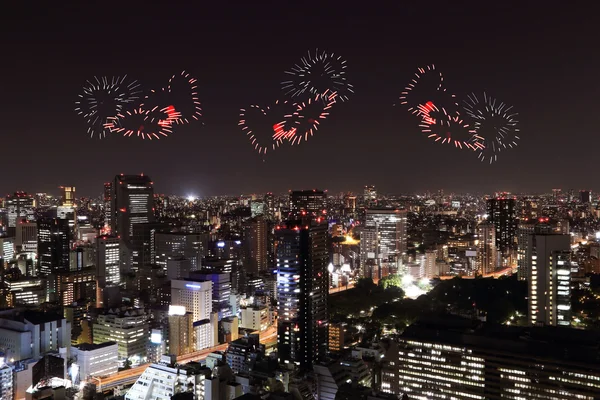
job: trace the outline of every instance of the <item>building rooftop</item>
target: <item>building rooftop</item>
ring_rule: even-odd
[[[117,344],[116,342],[108,341],[110,342],[106,342],[98,344],[83,343],[78,345],[72,346],[82,351],[91,351],[111,346]]]
[[[402,339],[409,339],[417,341],[430,341],[495,351],[527,354],[536,357],[588,363],[600,363],[600,331],[592,331],[550,326],[540,327],[526,327],[486,324],[476,321],[456,317],[444,317],[433,319],[422,319],[407,328],[401,336]]]

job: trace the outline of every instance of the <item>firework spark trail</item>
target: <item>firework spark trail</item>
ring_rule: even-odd
[[[297,104],[290,102],[277,100],[273,105],[265,107],[255,105],[251,105],[247,108],[240,110],[240,117],[238,124],[249,139],[251,144],[258,153],[262,155],[266,155],[269,149],[273,151],[281,145],[284,138],[289,135],[289,131],[294,129],[293,126],[296,122],[298,116],[297,111]]]
[[[448,92],[444,85],[444,78],[442,73],[436,69],[435,65],[431,64],[424,67],[419,67],[415,73],[414,76],[401,93],[399,99],[401,105],[406,106],[409,112],[417,116],[422,116],[425,110],[421,109],[427,101],[431,101],[448,110],[453,110],[455,107],[458,112],[458,105],[455,95]]]
[[[476,131],[463,121],[458,113],[448,113],[443,107],[439,108],[432,102],[428,102],[418,107],[421,113],[422,120],[419,126],[422,132],[435,141],[445,144],[452,144],[459,149],[467,149],[475,151],[482,150],[484,147],[483,138],[478,135]]]
[[[168,82],[167,86],[157,90],[152,90],[145,97],[142,107],[149,109],[157,108],[162,109],[170,105],[177,110],[177,116],[173,118],[171,122],[178,125],[187,124],[194,120],[198,121],[202,115],[202,110],[199,98],[197,80],[184,70],[181,73],[172,75]]]
[[[294,128],[288,131],[287,139],[294,145],[300,144],[303,140],[306,141],[318,130],[320,123],[328,117],[333,106],[338,98],[337,93],[328,91],[321,95],[317,95],[308,99],[308,100],[299,104],[297,112],[298,116],[298,122]]]
[[[79,94],[75,104],[75,111],[84,118],[88,126],[87,132],[92,137],[97,136],[103,139],[110,130],[106,127],[115,123],[115,119],[120,112],[122,112],[124,106],[131,104],[137,101],[141,92],[140,84],[135,81],[128,80],[126,75],[121,77],[96,77],[92,80],[87,81],[83,88],[83,92]]]
[[[132,110],[120,114],[107,126],[111,132],[120,133],[126,137],[130,137],[134,135],[143,139],[147,139],[151,140],[169,136],[172,132],[171,124],[160,119],[151,117],[151,111],[137,107]]]
[[[315,95],[324,95],[328,92],[336,92],[340,101],[346,101],[354,91],[352,84],[347,82],[346,74],[347,62],[341,56],[337,56],[333,53],[321,52],[317,49],[312,55],[310,50],[305,57],[304,55],[298,63],[284,73],[290,76],[288,80],[281,82],[282,88],[286,95],[293,97],[304,95],[314,96]]]
[[[478,158],[482,161],[488,161],[490,165],[498,160],[498,154],[503,151],[517,147],[520,139],[517,116],[519,115],[512,111],[513,107],[503,103],[483,92],[482,96],[478,97],[475,93],[471,93],[463,103],[463,108],[468,118],[473,120],[474,130],[485,146],[478,151]]]

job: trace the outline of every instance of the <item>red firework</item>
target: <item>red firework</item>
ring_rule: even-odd
[[[292,128],[288,130],[285,138],[289,140],[292,145],[300,144],[303,140],[307,141],[309,137],[314,135],[314,132],[318,130],[321,122],[329,116],[329,111],[336,101],[337,94],[334,92],[325,92],[325,95],[317,95],[308,99],[307,101],[298,104],[297,113],[297,120]]]
[[[429,101],[417,107],[419,114],[423,117],[419,128],[430,138],[437,142],[448,144],[453,144],[456,148],[476,151],[484,148],[483,138],[477,135],[476,130],[469,127],[469,125],[463,121],[458,113],[449,114],[444,108],[438,108],[433,102]]]
[[[143,106],[149,109],[153,109],[158,108],[162,110],[169,107],[177,110],[177,116],[172,118],[172,124],[187,124],[192,120],[199,120],[202,115],[202,111],[198,93],[197,79],[193,77],[186,71],[183,71],[179,74],[173,75],[169,80],[167,86],[157,90],[151,90],[150,94],[145,97]]]
[[[274,150],[281,145],[282,140],[288,136],[291,125],[297,120],[297,105],[291,102],[278,100],[271,106],[261,107],[257,105],[252,105],[246,109],[240,109],[240,119],[238,123],[242,130],[248,137],[255,150],[264,155],[270,149]]]
[[[109,129],[113,132],[121,133],[123,136],[130,137],[134,135],[143,139],[147,139],[151,140],[169,136],[172,133],[171,124],[165,120],[156,117],[152,117],[152,111],[143,109],[139,107],[118,115],[113,124]]]
[[[414,76],[401,93],[400,98],[400,104],[406,106],[409,112],[415,115],[419,116],[423,115],[421,108],[423,103],[427,100],[433,99],[437,104],[441,104],[446,108],[459,110],[455,95],[448,92],[444,86],[444,78],[442,73],[436,69],[435,65],[431,64],[424,67],[418,68]]]

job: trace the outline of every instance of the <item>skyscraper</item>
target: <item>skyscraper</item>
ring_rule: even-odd
[[[263,271],[266,271],[268,259],[267,254],[267,222],[263,216],[259,216],[244,222],[243,230],[244,260],[245,258],[246,273],[258,274]]]
[[[191,312],[193,316],[192,322],[195,322],[210,319],[212,311],[212,281],[178,280],[171,280],[171,304],[174,306],[184,306],[186,312]]]
[[[38,262],[40,274],[45,275],[59,271],[69,271],[70,267],[70,243],[71,233],[68,220],[56,218],[42,218],[38,220],[37,230],[38,232]]]
[[[269,192],[264,197],[264,212],[265,218],[269,221],[273,221],[275,218],[275,201],[273,193]]]
[[[307,224],[300,221],[289,221],[276,229],[277,292],[278,296],[278,360],[283,363],[293,363],[303,369],[310,369],[312,364],[324,356],[327,348],[328,336],[328,314],[327,305],[329,276],[327,269],[329,261],[327,242],[327,223],[314,221]]]
[[[580,202],[583,204],[588,204],[591,202],[592,198],[592,191],[590,190],[581,190],[580,193]]]
[[[61,190],[62,200],[62,206],[67,207],[74,207],[75,205],[75,187],[63,186],[60,187]]]
[[[12,195],[7,195],[5,202],[8,218],[8,228],[15,228],[17,222],[23,218],[29,221],[35,221],[35,217],[34,213],[36,204],[33,196],[21,191],[22,192],[16,192]]]
[[[375,258],[383,262],[395,262],[402,253],[406,252],[406,210],[388,209],[376,209],[372,208],[365,211],[365,229],[375,233],[377,238]]]
[[[104,288],[107,286],[117,286],[121,283],[120,274],[120,258],[121,254],[120,249],[120,238],[113,236],[99,236],[96,240],[96,263],[98,283],[99,287]]]
[[[528,244],[526,252],[529,267],[528,276],[528,310],[530,325],[570,325],[570,276],[571,270],[570,247],[570,236],[558,234],[529,234],[528,239]]]
[[[374,202],[377,198],[377,194],[375,186],[371,185],[368,185],[364,187],[364,190],[363,195],[365,203]]]
[[[477,272],[481,275],[486,275],[493,272],[498,266],[498,254],[495,237],[495,229],[494,225],[488,222],[482,222],[477,227],[478,238],[477,251]]]
[[[290,192],[289,205],[291,216],[293,218],[299,218],[304,215],[320,216],[326,213],[326,194],[323,190],[308,190],[294,191]]]
[[[504,256],[510,256],[512,252],[516,250],[517,246],[515,241],[517,228],[516,207],[516,201],[514,197],[508,197],[506,193],[500,196],[493,198],[487,200],[487,207],[488,221],[494,224],[496,231],[496,244],[498,248]]]
[[[141,175],[116,175],[111,186],[111,191],[110,198],[111,204],[110,208],[111,212],[111,230],[113,234],[121,236],[125,242],[129,242],[133,233],[133,226],[137,224],[141,224],[154,222],[154,215],[153,206],[154,196],[153,183],[149,176]]]
[[[112,182],[108,182],[104,184],[103,201],[104,221],[104,225],[105,229],[110,229],[112,222],[111,200],[112,198]]]

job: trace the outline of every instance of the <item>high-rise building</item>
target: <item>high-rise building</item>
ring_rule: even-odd
[[[251,200],[250,204],[251,216],[252,217],[263,216],[265,213],[265,204],[260,200]]]
[[[183,258],[189,261],[189,271],[195,271],[200,269],[203,250],[204,250],[204,242],[206,239],[204,235],[196,233],[172,232],[156,232],[154,239],[155,263],[161,266],[166,270],[168,260],[179,259]]]
[[[498,266],[498,254],[495,237],[495,226],[491,223],[484,221],[477,226],[478,241],[477,248],[477,258],[476,263],[477,269],[477,273],[484,276],[493,272]]]
[[[244,222],[243,232],[244,257],[245,261],[246,273],[258,274],[259,273],[267,270],[268,255],[267,254],[267,222],[263,216],[259,216]]]
[[[182,312],[177,308],[170,307],[168,318],[169,330],[169,354],[180,356],[194,351],[195,349],[193,325],[193,314],[190,312]]]
[[[190,277],[194,280],[203,281],[212,281],[212,312],[218,312],[218,317],[219,321],[232,315],[232,308],[230,303],[230,299],[232,292],[231,277],[231,273],[221,273],[206,271],[197,271],[191,273]]]
[[[34,197],[25,192],[19,191],[21,192],[16,192],[12,195],[7,195],[5,202],[5,206],[7,210],[8,222],[8,228],[15,228],[18,220],[24,219],[27,221],[35,221],[35,211],[36,203]]]
[[[300,221],[289,221],[276,229],[277,287],[278,301],[278,360],[283,363],[293,363],[303,369],[310,369],[313,363],[324,356],[328,346],[328,312],[327,307],[329,276],[327,268],[329,261],[327,242],[327,223],[314,221],[307,224]]]
[[[121,282],[120,264],[121,264],[120,258],[121,254],[120,245],[120,238],[113,236],[108,236],[104,235],[96,238],[96,263],[98,284],[101,288],[105,288],[107,286],[118,286]]]
[[[374,246],[375,254],[375,258],[379,264],[384,263],[395,263],[399,258],[407,249],[407,211],[396,209],[366,209],[365,231],[369,232],[375,237],[371,242]]]
[[[506,194],[493,198],[487,200],[487,207],[488,221],[494,224],[496,231],[496,245],[504,256],[509,256],[511,252],[516,250],[517,246],[516,241],[517,222],[516,213],[516,201],[514,197],[510,197]]]
[[[112,234],[121,236],[125,242],[129,242],[133,233],[133,229],[134,225],[154,222],[154,213],[153,209],[154,195],[153,183],[149,176],[141,175],[116,175],[111,186],[111,191],[110,198],[111,204],[110,208],[111,212],[111,228]]]
[[[6,363],[4,357],[0,357],[0,400],[10,400],[14,399],[13,374],[13,368]]]
[[[364,187],[364,189],[363,196],[366,203],[367,201],[367,203],[375,201],[377,198],[377,192],[375,186],[371,185],[368,185]]]
[[[68,220],[55,218],[42,218],[37,221],[38,241],[38,261],[40,274],[45,275],[58,271],[70,271],[70,246],[71,230],[69,226]]]
[[[580,193],[580,203],[584,204],[588,204],[591,203],[592,199],[592,191],[590,190],[581,190]]]
[[[570,276],[571,270],[570,247],[570,236],[558,234],[529,234],[528,239],[528,244],[526,252],[529,267],[528,276],[528,309],[529,321],[531,325],[570,325],[570,311],[571,307],[570,298]]]
[[[171,304],[175,306],[181,306],[185,307],[186,312],[191,312],[193,316],[193,322],[208,320],[212,312],[212,281],[178,280],[173,280],[171,283]]]
[[[116,342],[118,346],[118,358],[121,363],[128,359],[133,365],[137,364],[145,358],[149,334],[148,315],[141,309],[128,309],[123,311],[110,311],[104,314],[99,315],[96,322],[93,326],[93,340],[94,344],[101,344],[107,342]]]
[[[326,213],[327,204],[326,199],[326,193],[321,190],[302,190],[300,191],[294,191],[290,192],[289,203],[290,212],[292,218],[299,218],[305,215],[316,216],[320,216]]]
[[[103,201],[104,226],[104,230],[108,231],[111,227],[112,221],[112,213],[111,209],[112,197],[112,182],[108,182],[104,184]]]
[[[62,206],[67,207],[74,207],[75,205],[75,187],[61,186],[61,188],[60,186],[62,198],[61,196],[61,202]]]
[[[600,338],[597,332],[571,329],[567,330],[550,327],[491,326],[464,319],[439,319],[418,321],[405,329],[399,339],[398,376],[398,389],[412,399],[500,400],[541,399],[565,400],[580,399],[596,399],[600,390],[600,366],[597,360],[597,345]]]
[[[37,244],[38,237],[37,226],[37,222],[29,222],[24,219],[20,219],[16,225],[15,245],[17,252],[22,252],[37,253]]]
[[[569,233],[569,227],[568,220],[553,220],[547,217],[541,217],[539,218],[526,220],[519,222],[517,230],[517,253],[518,275],[518,279],[522,280],[526,280],[529,274],[530,264],[529,265],[530,260],[526,257],[527,250],[529,243],[529,236],[532,234],[547,234],[554,233],[568,235]]]
[[[265,194],[264,199],[264,212],[265,218],[269,221],[274,221],[276,212],[275,205],[275,199],[273,193],[269,193],[271,192]]]

